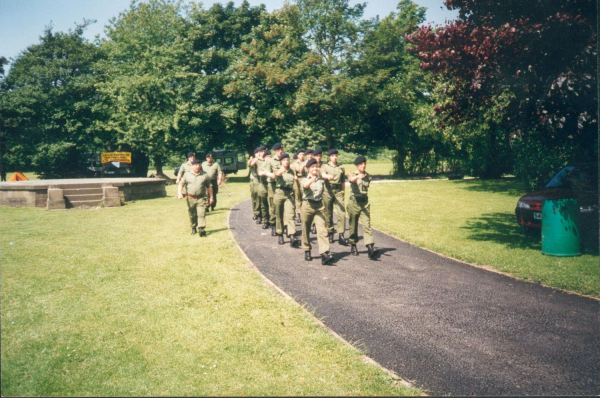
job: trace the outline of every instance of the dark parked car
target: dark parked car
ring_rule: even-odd
[[[517,221],[525,233],[541,232],[542,204],[544,199],[554,199],[577,198],[580,207],[579,222],[582,238],[592,241],[598,242],[598,164],[593,164],[567,166],[558,172],[543,189],[526,194],[519,199],[515,210]]]

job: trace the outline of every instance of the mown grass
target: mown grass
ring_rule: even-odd
[[[116,209],[49,211],[32,208],[0,208],[1,281],[2,285],[1,363],[2,395],[9,396],[135,396],[156,395],[180,396],[230,395],[259,396],[322,395],[414,395],[421,391],[404,388],[379,368],[365,363],[360,352],[340,342],[320,326],[297,305],[278,294],[251,268],[236,246],[227,227],[227,209],[249,196],[248,184],[233,177],[220,191],[218,209],[208,215],[208,237],[190,236],[185,202],[174,199],[175,186],[168,187],[168,198],[133,202]]]
[[[418,246],[473,264],[486,265],[524,280],[542,283],[546,285],[583,294],[598,297],[600,284],[599,259],[597,253],[573,257],[555,257],[541,254],[541,240],[524,236],[515,219],[514,210],[518,198],[526,192],[515,179],[504,179],[500,180],[413,181],[373,184],[370,189],[370,195],[373,226]]]

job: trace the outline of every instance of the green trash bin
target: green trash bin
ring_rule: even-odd
[[[547,255],[556,256],[574,256],[581,255],[580,237],[578,217],[579,217],[579,206],[577,198],[567,198],[563,199],[547,199],[542,202],[542,253]]]

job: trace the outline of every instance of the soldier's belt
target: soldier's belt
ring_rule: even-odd
[[[358,197],[353,195],[352,197],[351,195],[351,199],[353,199],[358,203],[364,203],[368,202],[368,196],[364,196]]]
[[[308,199],[307,200],[309,203],[318,204],[322,203],[322,200],[318,200]]]
[[[332,189],[334,189],[338,190],[342,188],[342,184],[341,183],[339,184],[331,183],[329,184]]]
[[[205,194],[198,196],[193,195],[189,194],[186,195],[189,197],[195,199],[205,198],[206,196],[206,194]]]
[[[276,188],[286,192],[291,192],[293,191],[293,187],[279,187],[281,186],[278,187]]]

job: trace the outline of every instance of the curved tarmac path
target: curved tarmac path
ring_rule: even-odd
[[[431,394],[440,395],[600,395],[600,364],[599,301],[520,281],[431,253],[374,230],[376,246],[380,253],[376,260],[369,260],[362,239],[358,243],[359,257],[350,256],[349,248],[333,243],[331,250],[335,257],[334,266],[322,266],[318,255],[316,238],[313,234],[313,262],[304,262],[302,250],[290,248],[289,243],[279,246],[268,230],[263,230],[252,220],[250,200],[235,205],[230,214],[230,226],[237,243],[263,275],[301,304],[306,305],[331,329],[366,352],[374,360]]]

